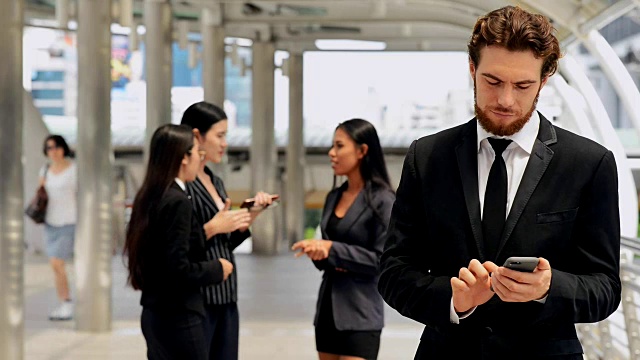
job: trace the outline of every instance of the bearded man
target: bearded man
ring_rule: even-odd
[[[618,307],[621,295],[619,272],[620,233],[616,166],[613,154],[599,144],[557,127],[535,110],[540,91],[555,72],[561,53],[553,27],[546,17],[508,6],[488,13],[477,21],[468,45],[470,73],[474,81],[476,117],[467,123],[414,141],[407,154],[388,229],[385,250],[381,258],[381,275],[378,288],[387,303],[404,315],[426,325],[415,359],[582,359],[582,348],[576,334],[575,323],[597,322],[606,318]],[[521,272],[500,266],[512,256],[538,258],[534,272]]]

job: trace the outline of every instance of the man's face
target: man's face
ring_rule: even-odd
[[[521,130],[531,116],[537,103],[539,92],[546,83],[547,79],[540,78],[543,59],[536,59],[531,51],[510,51],[500,46],[489,46],[481,49],[479,63],[477,67],[470,61],[470,69],[471,75],[474,80],[475,112],[480,125],[487,131],[497,136],[509,136]]]

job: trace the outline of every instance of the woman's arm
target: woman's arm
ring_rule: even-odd
[[[165,209],[161,209],[160,226],[164,223],[166,233],[167,249],[165,253],[166,258],[166,262],[170,268],[170,273],[174,276],[176,281],[187,283],[193,286],[203,286],[221,282],[223,281],[223,270],[222,265],[219,260],[215,260],[198,262],[192,262],[188,257],[192,239],[192,221],[193,211],[191,202],[185,197],[167,205]]]
[[[323,239],[319,240],[311,239],[301,241],[294,244],[292,250],[300,250],[297,256],[305,254],[313,260],[315,266],[321,270],[333,269],[337,271],[357,273],[374,276],[378,274],[379,258],[383,249],[386,230],[392,207],[395,198],[391,192],[383,191],[378,194],[378,198],[374,215],[378,214],[383,218],[375,221],[375,226],[367,228],[375,232],[371,238],[375,239],[374,243],[367,247],[328,240]]]

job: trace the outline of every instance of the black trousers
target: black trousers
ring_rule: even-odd
[[[239,314],[236,302],[228,304],[220,305],[206,305],[206,318],[204,326],[206,339],[210,345],[209,350],[209,360],[238,360],[239,326]]]
[[[147,357],[151,360],[165,360],[182,359],[207,360],[208,348],[204,332],[204,319],[202,315],[195,312],[187,311],[170,314],[163,311],[157,311],[147,308],[143,308],[141,319],[141,328],[147,344]]]

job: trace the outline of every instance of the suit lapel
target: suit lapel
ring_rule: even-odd
[[[170,188],[171,188],[186,194],[185,189],[184,191],[176,181],[172,181],[172,182],[169,187]]]
[[[476,119],[474,118],[464,127],[461,142],[456,148],[456,153],[463,189],[467,210],[469,217],[474,238],[481,259],[484,259],[484,250],[478,186],[477,144]]]
[[[339,199],[342,189],[337,190],[339,191],[333,191],[329,193],[326,200],[324,210],[322,215],[321,224],[321,230],[323,238],[327,239],[326,231],[326,227],[338,199]]]
[[[358,194],[356,198],[347,211],[342,219],[338,225],[339,233],[347,234],[349,230],[359,218],[366,208],[366,204],[364,195],[368,188],[364,187]]]
[[[508,240],[531,196],[545,172],[553,157],[554,152],[547,146],[557,142],[557,138],[555,130],[550,122],[540,114],[540,127],[538,137],[535,142],[522,179],[519,186],[508,216],[506,220],[497,254],[497,258]]]
[[[348,231],[357,220],[367,207],[364,196],[367,189],[365,186],[358,194],[352,205],[350,206],[345,215],[338,224],[339,233],[347,233]],[[321,230],[324,237],[326,237],[326,229],[329,219],[335,208],[343,192],[346,188],[348,184],[346,182],[336,191],[331,193],[327,198],[321,222]]]

